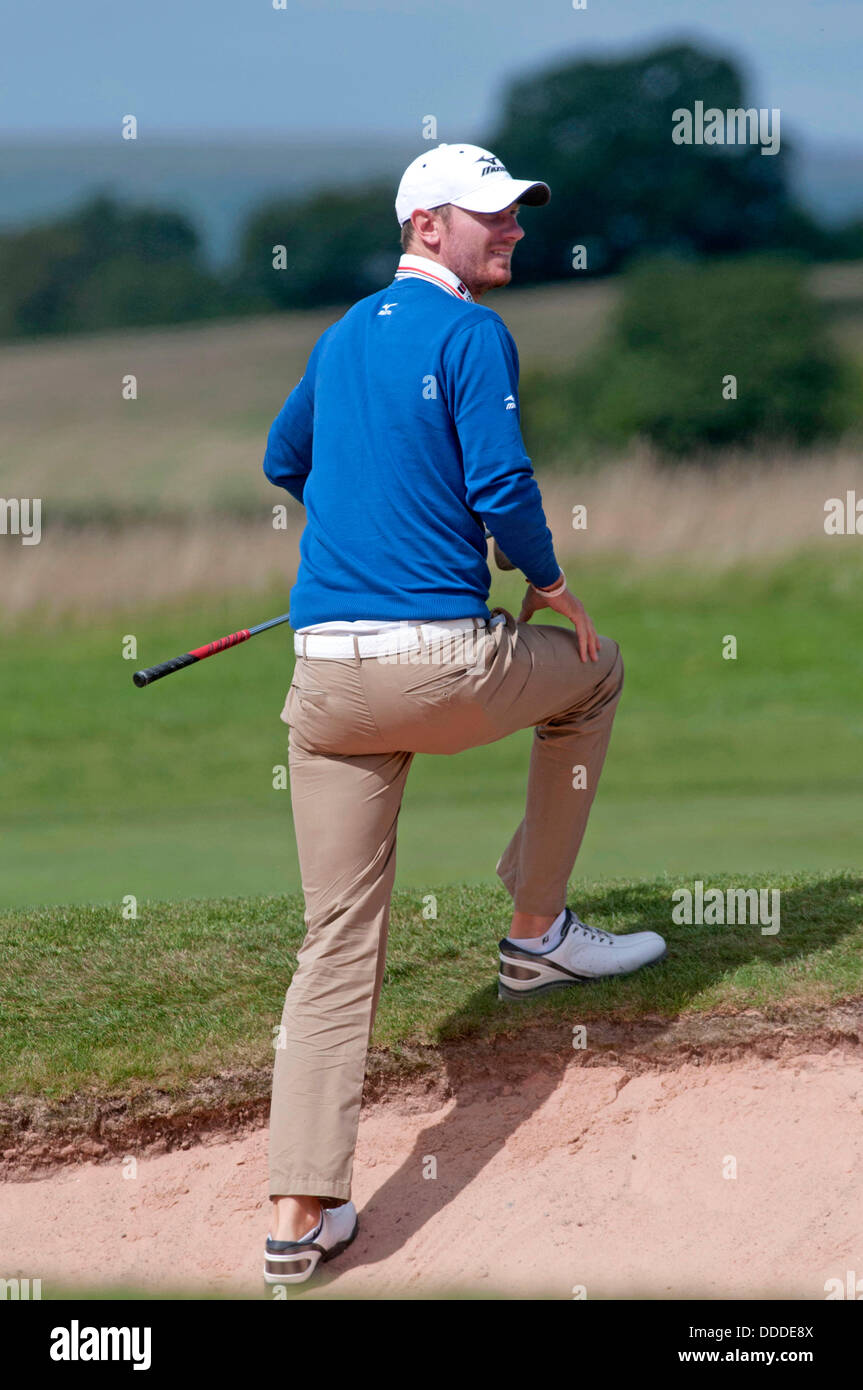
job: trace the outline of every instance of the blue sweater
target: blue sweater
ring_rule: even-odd
[[[427,620],[489,615],[486,525],[512,563],[539,587],[552,586],[560,575],[536,480],[520,434],[517,346],[497,312],[457,297],[428,281],[407,277],[361,300],[319,337],[303,374],[270,428],[263,467],[267,478],[306,506],[307,522],[301,537],[298,575],[290,597],[290,623],[296,629],[338,619]]]

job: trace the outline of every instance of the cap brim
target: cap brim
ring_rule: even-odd
[[[541,206],[550,202],[551,190],[546,183],[523,180],[503,179],[494,176],[471,192],[451,201],[456,205],[466,210],[480,212],[498,212],[517,202],[532,206]]]

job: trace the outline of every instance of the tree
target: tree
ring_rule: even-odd
[[[351,302],[385,286],[392,278],[400,256],[399,231],[393,207],[393,191],[387,186],[374,186],[360,191],[315,193],[304,200],[277,201],[260,208],[248,222],[241,240],[240,271],[235,287],[238,294],[278,307],[310,307]],[[284,268],[273,268],[277,247],[284,247]]]
[[[545,377],[527,373],[521,392],[525,437],[534,453],[554,455],[559,462],[584,460],[593,444],[616,450],[640,435],[671,459],[739,443],[753,444],[768,439],[799,448],[848,427],[854,418],[854,374],[828,338],[819,305],[807,291],[803,265],[787,255],[762,253],[695,264],[667,255],[639,259],[624,274],[622,298],[606,340],[578,371]]]
[[[97,194],[66,218],[23,231],[0,235],[0,333],[4,338],[181,321],[218,314],[225,304],[217,281],[201,266],[199,236],[185,218],[176,212],[149,208],[126,208],[105,194]]]
[[[674,109],[693,109],[696,99],[723,111],[746,107],[741,80],[732,62],[681,43],[658,48],[631,59],[570,62],[512,84],[505,97],[502,119],[488,144],[517,175],[544,179],[552,188],[552,200],[544,209],[524,210],[521,221],[529,233],[518,250],[520,281],[572,278],[572,246],[586,246],[588,274],[612,272],[637,253],[670,251],[685,257],[787,248],[814,254],[821,249],[822,233],[810,218],[794,205],[788,186],[789,145],[783,134],[778,153],[764,156],[758,145],[677,145],[672,140]]]

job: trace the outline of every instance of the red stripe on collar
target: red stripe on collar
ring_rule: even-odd
[[[410,277],[420,278],[436,284],[454,296],[469,302],[475,302],[467,287],[461,280],[456,280],[455,286],[441,276],[432,271],[417,267],[409,266],[404,266],[396,270],[395,279]]]

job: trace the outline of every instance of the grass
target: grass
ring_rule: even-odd
[[[627,674],[611,747],[574,881],[663,873],[828,871],[859,863],[863,717],[860,705],[863,647],[859,606],[863,553],[852,537],[839,537],[790,560],[713,571],[669,566],[644,569],[604,556],[569,569],[599,629],[621,642]],[[279,629],[142,691],[132,687],[131,671],[286,607],[286,593],[279,592],[122,611],[98,624],[44,631],[24,627],[7,637],[0,683],[0,716],[7,736],[0,748],[0,774],[10,790],[0,814],[0,907],[119,902],[130,893],[142,900],[277,894],[300,889],[288,789],[273,788],[274,768],[288,764],[288,728],[278,719],[294,664],[289,629]],[[532,731],[525,730],[501,742],[448,757],[416,756],[400,816],[396,888],[418,890],[449,883],[497,884],[493,867],[522,816]],[[516,578],[497,574],[491,601],[517,613],[523,588]],[[721,659],[725,635],[738,638],[737,660]],[[138,659],[123,660],[122,640],[137,635]]]
[[[0,975],[4,979],[0,1039],[0,1094],[60,1099],[78,1093],[131,1096],[144,1085],[178,1096],[194,1081],[239,1069],[260,1068],[262,1086],[269,1084],[274,1031],[304,931],[302,898],[297,896],[139,904],[137,919],[124,918],[117,909],[72,907],[4,914],[0,919]],[[438,887],[436,920],[425,920],[420,896],[402,893],[394,895],[386,979],[372,1044],[409,1063],[405,1050],[482,1037],[504,1037],[543,1021],[561,1022],[561,1048],[571,1046],[571,1019],[584,1024],[738,1012],[751,1007],[767,1016],[817,1008],[860,997],[863,984],[863,876],[849,873],[771,878],[781,893],[781,927],[776,935],[762,935],[759,925],[687,926],[671,922],[672,890],[680,884],[669,878],[585,885],[578,904],[587,921],[613,931],[658,929],[670,944],[667,961],[649,971],[534,1000],[529,1006],[503,1006],[496,996],[496,942],[508,924],[508,895],[460,884]],[[704,875],[708,887],[764,886],[764,878]]]

